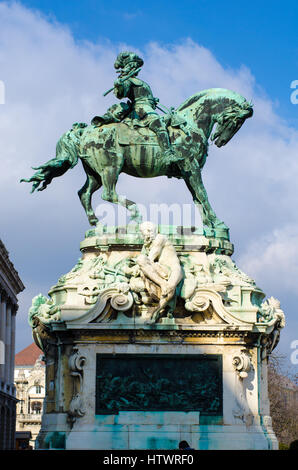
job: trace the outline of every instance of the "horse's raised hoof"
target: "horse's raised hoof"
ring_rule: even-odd
[[[96,226],[98,222],[98,218],[95,216],[92,216],[88,217],[88,218],[90,225],[95,226]]]
[[[213,224],[213,228],[216,229],[222,229],[229,230],[229,227],[223,222],[219,220],[217,221]]]
[[[143,219],[142,220],[142,216],[138,213],[139,214],[131,214],[130,216],[130,220],[137,223],[137,224],[141,224]]]
[[[229,229],[224,222],[218,221],[219,222],[215,223],[213,229],[215,233],[215,237],[222,238],[229,240]]]

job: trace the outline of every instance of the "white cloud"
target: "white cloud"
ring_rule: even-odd
[[[254,115],[226,147],[218,149],[211,144],[209,155],[203,174],[211,203],[220,217],[231,227],[231,237],[236,249],[237,256],[250,272],[263,279],[274,287],[280,272],[295,275],[297,254],[295,247],[297,220],[298,132],[290,128],[275,112],[273,102],[258,85],[255,78],[244,64],[238,69],[224,68],[209,50],[190,40],[166,46],[151,42],[140,52],[133,46],[110,43],[76,42],[68,28],[18,4],[8,4],[1,2],[0,7],[0,79],[5,84],[6,104],[0,106],[0,151],[2,166],[0,177],[1,216],[1,236],[28,290],[33,283],[41,290],[72,267],[79,255],[78,245],[89,225],[76,194],[86,178],[79,166],[51,184],[45,192],[29,195],[29,185],[18,183],[19,179],[32,175],[30,167],[43,163],[54,155],[57,139],[76,121],[89,122],[95,114],[102,113],[116,99],[111,95],[104,99],[102,93],[111,87],[114,77],[113,62],[119,50],[132,48],[146,59],[141,76],[151,84],[153,92],[165,106],[179,105],[191,95],[203,89],[215,87],[225,87],[238,92],[254,103]],[[192,201],[183,181],[163,178],[144,181],[121,174],[117,192],[143,204],[151,202],[186,203]],[[285,287],[295,294],[295,281],[285,281]],[[24,294],[20,307],[27,311],[29,301]],[[94,199],[94,208],[101,201],[98,193]],[[278,266],[272,261],[274,252],[280,261]],[[265,235],[272,232],[268,241]]]
[[[170,106],[174,100],[174,105],[179,105],[190,95],[202,90],[214,87],[230,88],[237,92],[242,93],[250,100],[253,96],[253,91],[254,79],[249,70],[244,65],[238,70],[225,70],[209,50],[188,39],[181,44],[171,45],[167,47],[163,47],[156,43],[152,43],[148,45],[145,52],[147,56],[146,67],[148,71],[144,72],[149,79],[153,89],[157,91]]]
[[[242,254],[238,260],[239,265],[248,273],[253,277],[261,282],[261,280],[266,280],[266,284],[279,291],[289,292],[293,295],[298,296],[298,225],[289,225],[279,229],[275,229],[272,233],[264,235],[249,244],[246,251]]]

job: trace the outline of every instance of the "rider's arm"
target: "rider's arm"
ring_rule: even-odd
[[[114,82],[114,93],[117,98],[120,99],[127,97],[128,95],[131,84],[130,79],[123,81],[120,79],[119,79]]]

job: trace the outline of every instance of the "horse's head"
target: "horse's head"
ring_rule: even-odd
[[[253,115],[253,109],[251,104],[246,101],[242,104],[235,104],[227,108],[216,116],[215,121],[217,124],[216,129],[212,136],[211,135],[211,140],[219,147],[225,146],[241,127],[245,120]]]

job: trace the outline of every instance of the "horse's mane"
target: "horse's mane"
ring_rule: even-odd
[[[205,99],[212,100],[229,99],[235,102],[241,106],[247,103],[245,98],[239,94],[233,91],[227,89],[221,88],[210,88],[212,89],[207,89],[192,95],[175,110],[181,112],[186,110],[191,106],[195,104],[200,100],[205,101]]]

